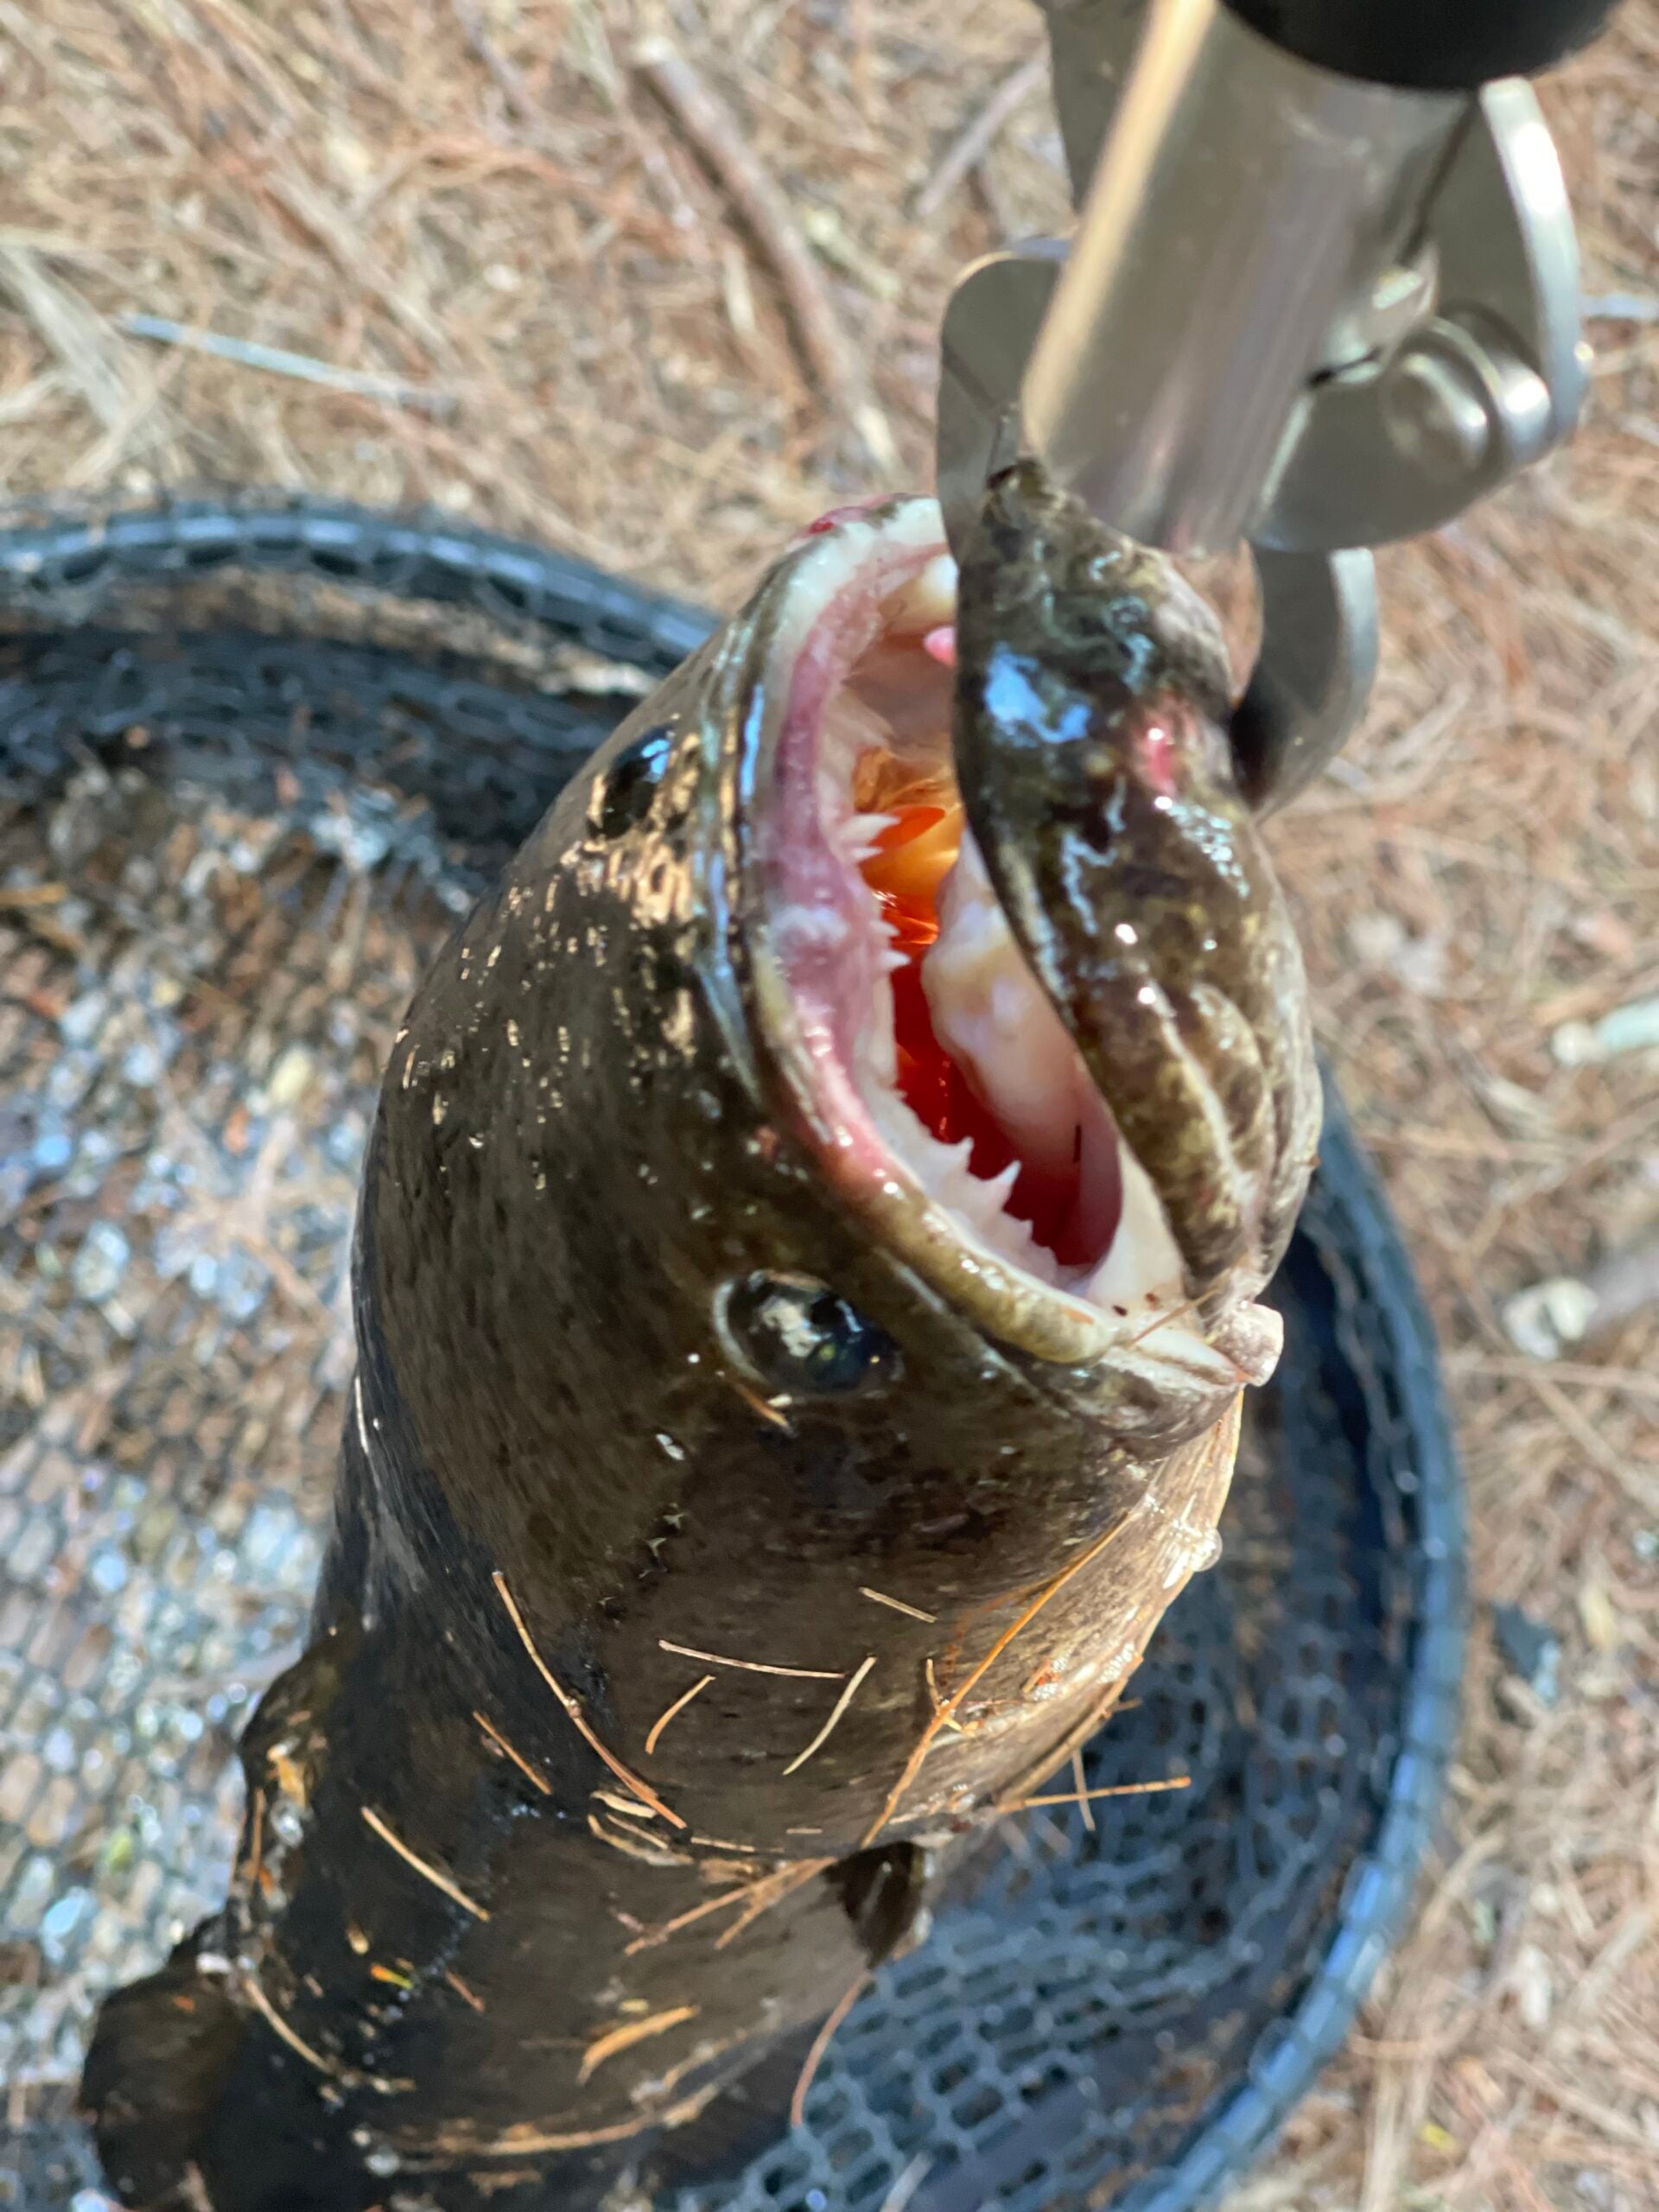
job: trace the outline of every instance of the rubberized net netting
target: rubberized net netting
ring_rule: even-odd
[[[98,2180],[72,2101],[93,2008],[220,1901],[239,1809],[235,1732],[301,1639],[352,1361],[343,1288],[358,1169],[385,1055],[415,980],[477,887],[536,823],[570,768],[706,630],[708,617],[527,545],[345,508],[292,505],[54,520],[0,536],[0,2071],[10,2088],[0,2204],[67,2206]],[[1192,1583],[1160,1628],[1127,1709],[1084,1755],[1090,1787],[1190,1775],[1188,1789],[1020,1814],[964,1878],[925,1948],[880,1975],[835,2038],[800,2129],[716,2188],[687,2178],[671,2212],[1171,2212],[1210,2200],[1265,2144],[1336,2045],[1404,1913],[1433,1815],[1452,1726],[1462,1620],[1462,1511],[1428,1329],[1385,1211],[1333,1102],[1321,1173],[1277,1289],[1288,1343],[1276,1383],[1254,1396],[1219,1567]]]

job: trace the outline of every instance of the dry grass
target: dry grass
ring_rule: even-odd
[[[950,274],[972,252],[1052,220],[1062,200],[1051,118],[1039,95],[1019,107],[988,158],[928,221],[909,213],[965,120],[1035,43],[1034,16],[1015,0],[681,0],[672,12],[620,0],[0,0],[0,491],[254,480],[445,505],[722,602],[802,518],[870,481],[862,447],[826,418],[766,266],[628,68],[636,36],[665,29],[734,108],[814,249],[833,309],[868,372],[908,480],[925,479],[937,315]],[[1389,656],[1366,736],[1277,833],[1319,984],[1323,1036],[1388,1175],[1443,1332],[1472,1491],[1480,1598],[1520,1602],[1563,1637],[1560,1701],[1538,1706],[1478,1635],[1447,1847],[1422,1923],[1343,2060],[1236,2212],[1641,2210],[1659,2202],[1659,1321],[1649,1316],[1571,1368],[1521,1363],[1496,1318],[1510,1291],[1623,1243],[1659,1216],[1659,1083],[1652,1054],[1569,1071],[1548,1050],[1554,1027],[1659,990],[1659,326],[1605,321],[1591,417],[1572,453],[1472,521],[1389,559]],[[1550,89],[1581,216],[1590,294],[1659,292],[1659,7],[1632,0],[1618,35]],[[334,392],[124,335],[133,311],[283,347],[422,391],[420,407]]]

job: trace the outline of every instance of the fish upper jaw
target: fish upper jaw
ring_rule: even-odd
[[[1274,1316],[1230,1332],[1238,1349],[1225,1350],[1196,1311],[1159,1188],[1129,1145],[1004,910],[1002,893],[963,817],[951,758],[957,577],[933,501],[910,499],[845,516],[787,556],[750,605],[741,648],[727,657],[715,713],[742,732],[737,802],[745,952],[761,1034],[798,1126],[834,1183],[900,1257],[994,1338],[1070,1365],[1115,1353],[1137,1369],[1169,1363],[1208,1393],[1265,1377],[1277,1350]]]

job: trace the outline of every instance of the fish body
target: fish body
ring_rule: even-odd
[[[1295,940],[1226,759],[1224,655],[1213,622],[1163,563],[1121,544],[1027,471],[995,486],[959,596],[932,502],[894,500],[809,534],[575,779],[422,984],[390,1063],[365,1175],[353,1273],[359,1365],[308,1650],[263,1701],[244,1745],[249,1813],[226,1909],[103,2012],[86,2080],[108,2168],[129,2203],[358,2212],[378,2202],[596,2205],[623,2174],[650,2188],[782,2121],[767,2071],[925,1927],[951,1861],[1103,1723],[1178,1590],[1215,1556],[1244,1384],[1271,1371],[1274,1324],[1257,1305],[1312,1166],[1318,1103]]]

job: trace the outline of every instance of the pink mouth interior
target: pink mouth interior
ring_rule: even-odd
[[[780,734],[766,852],[772,938],[793,1006],[819,1135],[852,1181],[891,1187],[896,1173],[919,1181],[976,1235],[1052,1282],[1079,1283],[1102,1264],[1115,1241],[1123,1206],[1120,1152],[1109,1118],[1061,1024],[1013,944],[969,839],[954,850],[960,811],[950,760],[953,626],[910,588],[941,547],[868,550],[817,614],[796,653]]]

